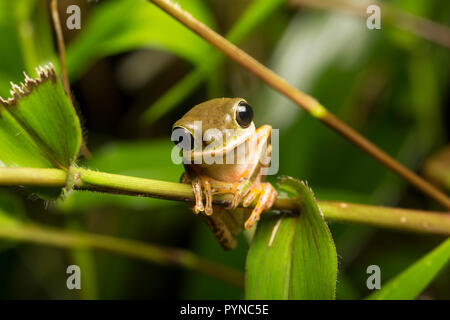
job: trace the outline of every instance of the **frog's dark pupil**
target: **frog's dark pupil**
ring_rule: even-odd
[[[175,145],[182,149],[187,150],[192,150],[194,147],[194,139],[191,133],[187,130],[181,127],[175,127],[172,132],[172,140],[174,141]]]
[[[253,111],[251,107],[247,102],[243,101],[239,102],[239,103],[237,107],[236,114],[236,119],[238,123],[241,127],[245,128],[249,127],[253,119]]]

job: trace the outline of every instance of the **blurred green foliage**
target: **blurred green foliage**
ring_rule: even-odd
[[[82,35],[73,42],[68,50],[67,63],[69,73],[73,79],[77,79],[79,75],[89,67],[92,62],[106,56],[139,48],[153,48],[166,50],[195,64],[200,64],[207,58],[205,54],[208,50],[209,44],[203,41],[191,32],[158,8],[143,1],[127,0],[101,2],[90,16],[89,20],[84,26]],[[195,17],[209,26],[215,27],[214,19],[209,11],[200,0],[183,0],[178,3]]]
[[[307,115],[285,98],[263,85],[260,81],[232,62],[216,63],[217,58],[210,46],[155,7],[142,1],[123,0],[92,2],[60,1],[62,22],[67,15],[63,7],[75,3],[82,7],[82,29],[78,31],[64,29],[67,45],[68,66],[75,98],[93,157],[79,162],[83,166],[108,172],[166,180],[177,181],[183,169],[171,163],[169,134],[172,123],[195,104],[216,96],[243,96],[254,106],[257,126],[266,123],[280,129],[280,172],[308,182],[319,199],[336,200],[437,210],[434,204],[345,140]],[[363,19],[333,12],[292,7],[285,3],[264,12],[265,22],[252,24],[240,41],[242,48],[284,77],[294,86],[311,94],[330,110],[410,168],[420,171],[425,159],[448,143],[449,50],[398,29],[394,24],[383,24],[381,30],[367,30]],[[71,252],[27,245],[17,245],[0,241],[0,298],[243,298],[243,291],[197,273],[145,263],[104,253],[85,251]],[[0,187],[0,222],[6,221],[4,212],[64,228],[95,232],[186,248],[199,255],[243,270],[248,247],[244,238],[240,239],[239,247],[231,252],[223,252],[209,230],[181,203],[159,200],[78,192],[69,194],[65,202],[45,206],[42,201],[30,199],[29,193],[18,188],[12,191]],[[381,266],[382,286],[433,249],[443,240],[439,237],[396,233],[362,226],[335,224],[330,225],[339,256],[338,299],[361,299],[372,293],[366,288],[367,266],[374,264]],[[23,70],[35,77],[34,66],[50,61],[58,66],[47,0],[0,0],[0,96],[6,98],[10,89],[9,81],[21,82]],[[252,1],[230,0],[177,1],[199,19],[224,35],[239,23],[241,15]],[[214,66],[204,69],[199,85],[187,88],[181,100],[173,99],[164,106],[170,111],[142,130],[138,129],[142,114],[188,74],[205,64]],[[450,19],[450,3],[434,0],[390,1],[394,7],[448,26]],[[450,270],[444,267],[419,298],[450,299]],[[65,266],[74,263],[81,265],[86,286],[82,293],[65,290]],[[123,85],[129,82],[136,83],[131,89]]]

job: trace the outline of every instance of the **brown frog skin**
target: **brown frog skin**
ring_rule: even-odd
[[[246,229],[251,229],[258,220],[262,212],[271,208],[277,197],[277,192],[270,183],[263,182],[264,176],[262,171],[268,165],[271,149],[270,141],[271,127],[266,124],[256,130],[253,120],[253,110],[243,98],[219,98],[207,101],[195,106],[173,125],[173,133],[177,132],[181,138],[176,139],[178,147],[183,143],[183,156],[185,171],[180,182],[191,184],[195,195],[195,204],[192,209],[196,214],[201,213],[224,248],[229,249],[236,246],[236,234]],[[225,209],[219,206],[213,206],[212,201],[215,194],[232,194],[233,198],[229,207]],[[243,207],[247,207],[256,202],[252,210],[237,208],[241,203]]]

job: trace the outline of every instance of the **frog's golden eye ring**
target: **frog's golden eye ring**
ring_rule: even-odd
[[[178,126],[173,128],[171,140],[174,141],[175,145],[181,149],[189,151],[194,149],[194,139],[192,134],[186,129],[182,127]]]
[[[236,115],[235,117],[238,124],[243,128],[248,128],[251,124],[253,120],[253,111],[251,107],[248,103],[244,101],[240,101],[236,109]]]

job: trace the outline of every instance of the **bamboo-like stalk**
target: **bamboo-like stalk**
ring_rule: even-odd
[[[396,173],[418,189],[437,201],[447,209],[450,209],[450,198],[434,186],[400,163],[331,113],[314,98],[296,89],[279,76],[246,53],[196,19],[190,14],[169,0],[149,0],[177,20],[190,29],[230,58],[238,63],[258,77],[267,84],[290,99],[310,114],[337,132],[357,146],[362,150]]]
[[[158,198],[172,200],[194,202],[194,196],[191,186],[186,184],[133,177],[94,171],[82,168],[72,168],[70,172],[71,178],[67,180],[67,172],[60,169],[18,168],[0,168],[0,186],[15,186],[19,185],[26,186],[66,187],[66,181],[72,181],[74,189],[97,191],[101,192]],[[436,212],[402,209],[337,202],[319,201],[319,205],[323,211],[325,219],[332,221],[363,224],[403,231],[434,234],[450,236],[450,214],[442,212]],[[297,213],[298,206],[294,199],[278,198],[273,208],[277,210],[286,211]],[[219,205],[229,204],[230,196],[216,196],[213,201]]]
[[[196,271],[219,279],[239,287],[243,287],[244,281],[244,276],[241,272],[209,260],[200,257],[186,250],[170,247],[154,245],[131,240],[121,239],[114,237],[97,234],[85,233],[68,231],[45,227],[33,224],[24,224],[18,223],[10,225],[0,225],[0,238],[16,241],[41,244],[64,248],[77,249],[92,248],[111,252],[147,261],[164,265],[173,265]]]
[[[70,83],[66,68],[66,60],[65,47],[63,33],[61,26],[59,14],[58,9],[58,5],[57,0],[51,0],[51,11],[56,37],[59,57],[62,76],[62,80],[63,84],[66,94],[70,99],[71,96]]]
[[[423,233],[437,233],[445,235],[450,235],[450,214],[446,213],[433,213],[416,210],[412,210],[399,208],[381,207],[366,205],[337,202],[320,201],[319,205],[328,220],[364,224],[379,227],[407,231]]]

